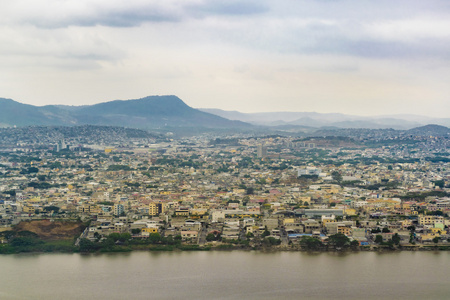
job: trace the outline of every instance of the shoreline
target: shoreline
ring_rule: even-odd
[[[137,247],[119,246],[109,249],[101,249],[94,251],[81,251],[73,245],[72,249],[66,251],[62,250],[53,250],[49,249],[48,251],[40,249],[36,251],[29,249],[20,249],[21,251],[2,252],[0,255],[21,254],[43,254],[47,253],[70,254],[78,253],[79,254],[92,254],[115,253],[148,252],[186,252],[209,251],[223,251],[227,252],[238,251],[242,251],[246,252],[257,251],[266,253],[285,252],[319,253],[338,253],[345,254],[349,253],[370,252],[384,253],[395,252],[445,252],[450,251],[450,245],[418,245],[403,246],[394,248],[387,246],[378,246],[338,249],[302,249],[299,247],[279,247],[275,248],[265,247],[235,247],[228,244],[214,247],[209,246],[203,247],[196,245],[172,246],[174,245],[161,245],[149,247]]]

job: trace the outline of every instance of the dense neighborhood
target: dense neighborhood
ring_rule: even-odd
[[[320,137],[258,136],[239,134],[216,136],[209,134],[187,137],[174,137],[170,132],[158,135],[149,135],[133,132],[131,137],[119,129],[104,127],[80,140],[76,135],[60,134],[32,139],[25,132],[21,143],[4,134],[0,151],[0,253],[9,253],[14,248],[32,252],[43,238],[42,233],[48,228],[47,240],[66,239],[70,249],[84,252],[103,251],[122,251],[134,249],[166,250],[253,249],[305,250],[436,249],[449,249],[450,173],[449,136],[406,136],[395,137],[374,131],[349,137],[329,136]],[[57,224],[81,224],[71,239],[62,233],[52,237],[51,232]],[[37,224],[37,229],[23,224]]]

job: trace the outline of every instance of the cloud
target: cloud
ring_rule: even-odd
[[[123,27],[130,27],[139,26],[144,23],[171,22],[178,22],[193,17],[205,17],[209,15],[235,15],[239,16],[257,14],[268,10],[260,1],[248,1],[244,3],[234,0],[225,1],[171,0],[158,1],[154,0],[131,0],[127,1],[113,0],[108,1],[102,0],[67,0],[63,1],[53,0],[17,0],[7,4],[0,13],[1,19],[0,23],[21,25],[26,24],[42,28],[57,28],[73,26],[88,27],[96,26]]]
[[[261,0],[55,0],[16,0],[3,2],[0,12],[0,67],[4,81],[2,91],[14,99],[17,92],[30,99],[43,92],[56,101],[69,90],[71,99],[81,97],[88,102],[94,98],[91,93],[104,100],[151,94],[176,94],[190,101],[204,101],[217,98],[217,106],[234,99],[233,105],[252,106],[272,106],[295,107],[291,102],[306,98],[310,103],[327,106],[344,99],[348,101],[387,99],[394,101],[403,97],[440,103],[447,102],[450,50],[450,3],[446,0],[378,0],[281,0],[277,1]],[[37,101],[48,101],[45,96]],[[75,81],[80,86],[71,86]]]
[[[123,1],[113,0],[108,1],[100,0],[80,0],[76,1],[72,0],[61,1],[51,0],[19,0],[9,3],[1,14],[4,15],[3,22],[9,24],[23,25],[26,24],[44,28],[58,28],[72,26],[78,26],[87,27],[101,25],[101,26],[124,27],[137,26],[144,22],[171,22],[178,21],[181,17],[182,1],[177,0],[157,1],[152,0],[148,1],[136,0]]]
[[[86,30],[82,30],[71,28],[51,30],[42,30],[31,27],[24,27],[14,28],[0,27],[0,53],[3,58],[8,59],[15,57],[28,58],[26,64],[30,66],[46,64],[53,67],[72,68],[78,69],[83,68],[94,68],[99,67],[98,62],[113,62],[121,59],[125,57],[125,52],[109,42],[100,34]]]
[[[265,1],[257,1],[255,0],[251,1],[223,0],[219,1],[206,1],[197,4],[190,7],[190,11],[195,15],[201,15],[205,16],[210,15],[228,15],[235,16],[254,15],[264,13],[269,11],[269,7],[263,3]]]

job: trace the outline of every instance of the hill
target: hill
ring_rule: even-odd
[[[44,107],[39,107],[20,103],[10,99],[0,98],[0,126],[4,127],[16,125],[17,126],[44,125],[69,125],[72,120],[67,114],[65,110],[55,107],[50,106]]]
[[[0,123],[3,127],[12,126],[49,125],[63,125],[67,126],[80,125],[98,125],[119,126],[146,129],[165,127],[194,127],[217,128],[234,128],[249,127],[250,125],[240,121],[233,121],[205,112],[195,109],[185,104],[182,100],[175,96],[150,96],[141,99],[127,100],[118,100],[87,106],[75,106],[51,105],[39,107],[20,103],[10,99],[0,99]]]
[[[37,142],[53,144],[59,142],[63,139],[72,139],[72,141],[77,141],[76,144],[83,144],[92,141],[100,141],[109,144],[132,139],[157,139],[161,135],[138,129],[110,126],[81,125],[82,126],[28,126],[13,128],[0,128],[0,137],[1,143],[0,147],[14,145],[23,142],[32,144]]]
[[[432,124],[428,125],[414,128],[407,131],[406,130],[406,134],[408,134],[416,136],[446,136],[450,135],[450,128],[443,126]]]

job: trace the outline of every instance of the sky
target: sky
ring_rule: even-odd
[[[245,112],[295,111],[302,112],[343,113],[368,116],[373,115],[414,114],[436,117],[450,117],[450,1],[444,0],[333,0],[232,0],[216,1],[194,0],[17,0],[0,2],[0,96],[33,105],[61,104],[84,105],[119,99],[136,99],[151,95],[176,95],[194,108],[215,108]]]

